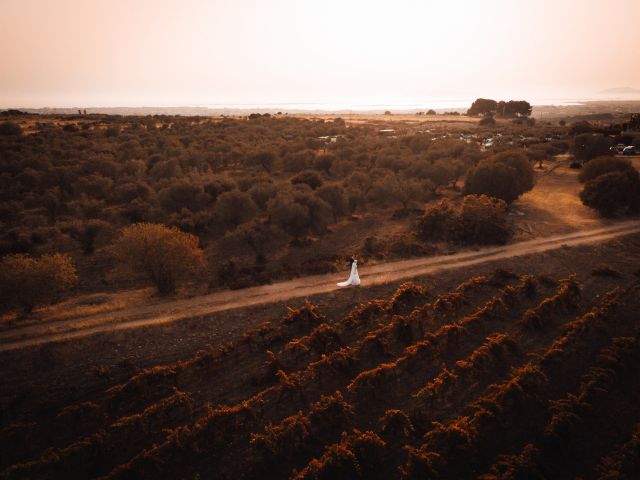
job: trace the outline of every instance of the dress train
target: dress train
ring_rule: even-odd
[[[360,285],[360,280],[357,268],[357,262],[358,261],[354,260],[351,266],[350,276],[349,276],[348,280],[341,282],[337,283],[337,286],[342,287],[353,285],[355,286]]]

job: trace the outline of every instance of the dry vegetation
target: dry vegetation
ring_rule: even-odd
[[[248,118],[224,119],[170,116],[126,117],[102,115],[38,116],[8,112],[0,138],[1,184],[0,224],[0,255],[68,253],[79,272],[75,293],[105,292],[142,285],[149,270],[139,269],[134,275],[122,273],[114,247],[123,228],[141,222],[166,225],[196,236],[209,269],[192,280],[204,280],[203,289],[237,288],[305,274],[324,273],[338,269],[346,255],[357,253],[363,262],[434,252],[438,247],[415,236],[415,220],[427,205],[444,197],[456,203],[461,201],[463,181],[468,172],[500,170],[504,175],[505,157],[536,161],[567,150],[566,128],[548,125],[530,126],[503,121],[487,129],[468,117],[414,117],[410,119],[380,117],[347,123],[341,119],[302,118],[252,115]],[[480,179],[469,192],[503,195]],[[525,186],[503,194],[508,202],[531,186],[525,181]],[[490,136],[495,140],[491,149],[480,146],[481,140]],[[392,127],[395,135],[381,135],[379,130]]]
[[[406,478],[633,478],[639,467],[637,454],[640,389],[640,338],[637,319],[640,295],[637,279],[623,260],[608,268],[615,276],[583,272],[578,276],[522,275],[504,269],[471,277],[449,290],[407,282],[387,297],[369,301],[330,315],[311,302],[292,309],[283,317],[249,329],[228,343],[204,348],[184,359],[135,371],[126,359],[111,367],[95,367],[90,389],[65,374],[65,365],[54,367],[75,388],[44,396],[34,393],[47,391],[21,381],[2,397],[2,478]],[[30,355],[47,355],[45,348]],[[627,245],[637,252],[637,241]]]
[[[452,288],[443,288],[443,275],[421,282],[332,294],[290,308],[280,319],[267,307],[223,313],[215,324],[202,317],[139,332],[113,332],[64,344],[69,356],[61,358],[52,344],[2,354],[3,388],[0,397],[0,477],[11,478],[413,479],[636,478],[639,470],[640,332],[637,318],[640,302],[637,266],[628,261],[640,254],[637,238],[607,246],[507,260],[491,271],[448,274]],[[297,275],[330,271],[350,252],[367,261],[422,255],[453,244],[502,243],[512,234],[506,209],[534,184],[534,165],[572,149],[585,182],[585,202],[608,216],[635,212],[637,196],[612,196],[620,174],[636,189],[637,172],[622,161],[599,159],[612,128],[588,125],[592,146],[584,144],[585,125],[563,126],[501,119],[481,125],[472,118],[345,120],[253,115],[247,118],[73,116],[69,117],[13,117],[0,128],[2,295],[27,309],[53,300],[79,277],[75,293],[93,294],[100,310],[99,292],[138,287],[150,279],[162,294],[204,278],[202,290],[244,286]],[[27,300],[9,296],[20,286],[11,279],[22,277]],[[395,128],[394,135],[379,134],[383,127]]]

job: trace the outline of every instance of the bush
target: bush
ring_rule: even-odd
[[[262,263],[266,260],[269,253],[286,242],[287,236],[280,228],[273,224],[266,224],[256,218],[251,221],[239,226],[234,230],[225,235],[225,240],[235,246],[240,245],[249,247],[255,255],[256,263]]]
[[[0,125],[0,135],[20,135],[22,132],[22,128],[17,124],[13,122],[2,122]]]
[[[323,182],[319,174],[314,171],[309,170],[300,173],[295,176],[291,178],[291,183],[295,185],[296,184],[306,184],[310,186],[314,190],[321,186]]]
[[[449,199],[444,199],[427,209],[423,217],[418,221],[417,235],[424,240],[441,240],[466,244],[501,244],[506,242],[510,235],[506,212],[507,206],[504,201],[484,195],[466,195],[461,206],[456,206]]]
[[[423,215],[418,222],[417,231],[418,237],[424,240],[431,241],[453,241],[456,239],[459,215],[456,206],[448,199],[443,199],[435,204],[428,207]]]
[[[51,302],[56,296],[72,287],[78,279],[76,270],[69,255],[56,253],[43,256],[37,259],[25,254],[8,255],[4,257],[0,263],[1,267],[0,274],[0,298],[4,306],[9,308],[22,307],[25,313],[31,312],[35,306]]]
[[[613,216],[619,213],[636,212],[640,210],[640,176],[634,168],[633,170],[617,171],[606,173],[586,182],[585,186],[580,194],[580,198],[583,204],[597,210],[601,215],[606,217]]]
[[[469,170],[466,176],[464,190],[465,194],[487,195],[501,199],[508,203],[514,202],[522,193],[533,189],[533,169],[525,154],[518,151],[506,151],[481,161],[476,167]]]
[[[305,205],[296,202],[291,195],[284,194],[280,194],[269,201],[267,205],[267,209],[270,221],[284,230],[284,231],[297,238],[304,234],[308,229],[311,222],[311,216],[309,208]]]
[[[460,211],[460,229],[459,238],[462,243],[481,244],[502,244],[506,242],[509,237],[510,233],[507,223],[507,204],[502,200],[484,195],[467,195],[464,198]]]
[[[204,193],[202,187],[189,182],[187,179],[175,181],[159,191],[158,196],[161,205],[164,210],[168,212],[179,212],[184,208],[196,212],[202,208],[210,198],[206,193]]]
[[[345,191],[340,185],[326,185],[317,190],[317,195],[328,204],[330,205],[333,214],[334,220],[337,220],[338,218],[349,214],[349,201]]]
[[[234,227],[243,223],[254,217],[258,210],[250,194],[246,192],[240,192],[235,190],[223,193],[217,198],[214,208],[215,216],[223,227]]]
[[[576,135],[574,143],[571,149],[571,152],[578,161],[586,162],[597,157],[607,155],[611,155],[610,147],[611,143],[610,139],[602,135],[596,135],[588,133]]]
[[[75,221],[62,230],[67,233],[75,240],[79,242],[85,255],[92,255],[94,252],[96,239],[101,232],[109,229],[109,224],[103,220],[97,219],[90,219],[82,222]]]
[[[326,174],[330,174],[329,173],[333,164],[336,159],[334,155],[326,153],[319,153],[314,160],[313,165],[315,169],[325,172]]]
[[[272,198],[276,196],[278,190],[276,186],[272,183],[263,182],[252,186],[248,191],[255,204],[261,209],[264,210],[266,207],[268,201]]]
[[[198,237],[181,231],[176,228],[168,228],[163,225],[146,223],[137,223],[123,229],[120,238],[115,246],[115,252],[120,261],[133,272],[145,274],[150,281],[156,286],[160,294],[164,295],[174,292],[178,283],[192,278],[203,271],[206,265],[202,250],[198,246]]]
[[[588,133],[592,133],[593,129],[592,125],[586,121],[580,121],[572,124],[569,130],[569,135],[578,135]],[[564,126],[566,122],[564,123],[560,123],[561,126]],[[564,122],[562,119],[560,122]]]
[[[583,183],[592,180],[601,175],[612,172],[619,171],[632,171],[634,168],[629,160],[613,157],[605,156],[596,158],[590,161],[585,165],[584,169],[580,174],[578,178]]]
[[[482,126],[492,126],[496,125],[496,120],[491,116],[485,116],[479,121],[479,125]]]
[[[264,169],[269,174],[272,170],[276,160],[276,155],[272,152],[268,151],[264,151],[250,155],[246,158],[244,162],[246,166],[258,166]]]

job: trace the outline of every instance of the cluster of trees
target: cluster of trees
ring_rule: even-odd
[[[529,102],[522,100],[497,101],[490,99],[478,98],[473,102],[471,106],[467,111],[467,115],[474,116],[480,115],[489,116],[496,115],[502,117],[529,117],[532,111],[532,107]]]
[[[216,284],[217,267],[229,259],[229,252],[255,260],[255,265],[275,264],[287,245],[307,245],[306,236],[322,237],[332,225],[355,213],[366,213],[382,209],[397,209],[407,212],[438,196],[445,187],[457,189],[460,178],[485,155],[476,146],[454,138],[442,138],[423,133],[392,138],[379,138],[376,126],[347,126],[341,118],[330,121],[256,115],[249,119],[209,119],[167,116],[127,117],[96,115],[43,119],[35,132],[24,133],[15,121],[7,122],[0,138],[0,255],[27,254],[35,258],[58,251],[71,256],[83,281],[78,285],[85,289],[104,281],[94,277],[95,265],[112,270],[124,257],[107,254],[108,247],[117,245],[127,227],[136,224],[158,224],[194,236],[208,261],[211,286]],[[162,293],[171,292],[186,274],[181,272],[177,277],[160,281],[153,272],[146,271]],[[327,144],[322,137],[340,135],[344,141]]]
[[[257,114],[245,119],[164,116],[126,117],[99,115],[70,116],[37,123],[35,134],[8,126],[6,135],[0,135],[0,255],[28,254],[34,257],[59,252],[72,256],[81,278],[80,288],[89,289],[101,282],[122,281],[113,277],[96,279],[95,268],[111,270],[127,255],[109,255],[111,246],[134,242],[136,236],[152,236],[150,224],[167,226],[176,239],[178,231],[192,236],[182,238],[185,244],[201,248],[200,259],[184,271],[162,280],[148,267],[140,267],[163,294],[170,292],[185,278],[195,278],[206,270],[209,285],[221,284],[228,260],[241,261],[247,269],[259,269],[265,279],[282,274],[280,263],[291,246],[304,248],[331,231],[333,225],[354,214],[388,211],[405,214],[424,208],[424,203],[442,196],[444,189],[459,191],[461,179],[465,179],[464,194],[489,195],[509,203],[533,186],[530,163],[569,148],[561,141],[543,142],[549,132],[540,127],[533,133],[540,141],[527,144],[527,150],[508,151],[507,141],[518,141],[501,125],[504,141],[487,152],[440,127],[436,131],[404,132],[396,138],[379,137],[377,125],[346,125],[342,119],[314,120]],[[338,135],[342,141],[327,144],[326,137]]]
[[[259,116],[249,121],[227,119],[216,122],[177,117],[148,117],[136,118],[100,117],[92,122],[79,124],[73,131],[54,126],[34,135],[8,135],[0,137],[3,171],[0,175],[1,196],[0,219],[4,227],[0,237],[0,253],[38,253],[63,247],[71,237],[88,254],[127,224],[138,222],[159,223],[177,227],[213,242],[255,217],[271,219],[293,237],[323,232],[328,225],[357,210],[394,207],[405,209],[432,196],[441,187],[454,184],[479,157],[476,147],[456,140],[431,141],[425,134],[395,139],[379,139],[371,127],[346,127],[341,119],[329,122]],[[327,146],[318,136],[345,134],[348,140]]]

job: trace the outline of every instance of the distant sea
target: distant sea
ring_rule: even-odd
[[[386,111],[399,112],[405,112],[426,111],[430,109],[440,112],[445,110],[458,111],[468,109],[476,98],[457,98],[455,99],[438,99],[419,101],[379,103],[281,103],[211,104],[189,105],[193,107],[202,107],[217,110],[223,109],[240,110],[250,110],[276,112],[280,111],[285,112],[353,112],[357,113],[366,112],[382,112]],[[528,101],[533,105],[553,105],[562,106],[579,105],[589,100],[567,99],[536,99]]]
[[[438,114],[450,111],[465,112],[476,98],[440,98],[436,99],[397,101],[374,103],[320,102],[298,103],[213,103],[149,106],[92,106],[88,105],[44,107],[40,108],[22,108],[18,106],[4,107],[2,109],[13,108],[32,113],[51,114],[77,114],[79,109],[85,110],[89,113],[96,113],[130,115],[153,115],[158,114],[181,115],[247,115],[251,113],[333,113],[338,114],[361,113],[383,113],[387,111],[394,113],[412,113],[434,109]],[[567,106],[579,106],[591,101],[626,101],[635,102],[640,101],[640,96],[634,94],[633,99],[629,96],[618,96],[583,98],[530,98],[526,99],[535,107],[550,106],[562,107]]]

